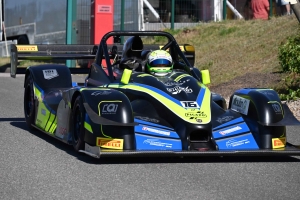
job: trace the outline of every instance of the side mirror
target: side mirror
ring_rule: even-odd
[[[210,77],[209,70],[201,70],[201,74],[202,82],[205,86],[206,85],[210,83]]]

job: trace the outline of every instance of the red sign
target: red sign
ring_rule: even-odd
[[[93,2],[92,0],[91,11],[91,43],[96,45],[100,43],[100,41],[105,34],[110,31],[113,31],[114,5],[113,0],[94,0]],[[108,44],[112,44],[113,42],[113,37],[109,38],[107,42]]]

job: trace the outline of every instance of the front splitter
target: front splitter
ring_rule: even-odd
[[[87,143],[84,150],[79,151],[93,157],[97,158],[104,157],[179,157],[184,157],[219,156],[300,156],[300,146],[290,145],[292,144],[287,144],[287,147],[280,149],[276,149],[242,150],[217,150],[199,151],[195,150],[187,151],[178,151],[156,150],[121,150],[105,149],[101,149],[98,147],[90,146]]]

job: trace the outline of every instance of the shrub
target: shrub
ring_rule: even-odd
[[[288,74],[282,81],[282,84],[276,88],[274,89],[279,93],[281,100],[295,100],[300,97],[300,74],[293,72],[289,73]]]
[[[288,40],[286,43],[279,46],[279,54],[278,56],[280,65],[281,65],[283,71],[286,72],[293,72],[300,73],[300,36],[298,33],[298,35],[288,38]]]

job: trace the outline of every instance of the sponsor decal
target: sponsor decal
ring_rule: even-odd
[[[45,79],[49,80],[58,76],[59,76],[56,70],[57,69],[46,69],[48,70],[43,70],[43,74]]]
[[[42,121],[40,119],[36,119],[36,124],[42,124]]]
[[[185,83],[185,82],[180,83],[178,82],[172,81],[171,81],[164,82],[164,85],[169,86],[179,86]]]
[[[161,147],[172,148],[172,143],[168,143],[159,141],[159,139],[147,139],[145,140],[144,140],[143,144],[148,144],[148,145]]]
[[[239,134],[249,132],[250,130],[248,126],[245,122],[243,122],[238,124],[232,125],[229,126],[231,127],[222,127],[222,129],[215,131],[214,129],[213,134],[213,138],[218,139],[218,138],[222,138]]]
[[[259,148],[252,134],[253,133],[249,133],[245,134],[229,138],[217,140],[215,140],[217,145],[220,150],[232,150],[237,149],[235,150],[240,150],[245,149],[243,150],[252,149],[259,149]]]
[[[159,125],[159,127],[153,127],[146,125],[137,125],[139,126],[135,126],[134,129],[136,133],[141,133],[145,136],[146,133],[147,137],[150,135],[154,136],[158,136],[159,138],[160,139],[164,139],[160,137],[178,138],[179,138],[178,134],[172,130],[164,129],[170,127],[166,127]]]
[[[249,107],[250,102],[251,101],[242,97],[240,97],[236,95],[234,95],[232,100],[231,109],[238,112],[243,114],[246,115],[247,115]]]
[[[37,45],[17,45],[17,48],[18,52],[22,52],[20,51],[27,52],[37,52],[38,50]]]
[[[149,122],[158,123],[159,123],[159,120],[152,118],[140,116],[135,116],[135,118],[145,121]]]
[[[163,135],[170,136],[170,132],[160,130],[147,127],[143,126],[142,130],[151,132]]]
[[[228,134],[242,129],[240,126],[235,126],[237,127],[232,128],[222,131],[218,132],[222,135],[223,135],[223,136]]]
[[[189,118],[190,119],[205,118],[208,116],[202,111],[197,111],[199,112],[191,112],[185,113],[185,116]]]
[[[281,137],[283,138],[273,138],[272,141],[272,145],[273,149],[281,148],[285,147],[286,143],[286,137]]]
[[[230,121],[235,117],[231,116],[224,116],[226,117],[218,118],[216,121],[218,122],[222,124],[222,123]]]
[[[258,90],[259,92],[267,96],[274,96],[274,93],[273,93],[269,91],[264,90],[262,91]]]
[[[98,5],[97,13],[112,13],[112,9],[111,5]]]
[[[46,110],[45,109],[41,109],[41,114],[45,116],[46,114]]]
[[[107,138],[97,137],[96,144],[96,146],[103,147],[101,148],[117,149],[123,149],[123,139],[119,139]]]
[[[282,111],[280,105],[278,103],[274,103],[273,102],[272,107],[276,114],[282,114]]]
[[[64,135],[67,133],[67,129],[64,127],[59,127],[58,132],[59,134]]]
[[[103,108],[102,109],[102,114],[116,114],[118,108],[118,104],[110,103],[112,104],[104,104]]]
[[[191,89],[187,87],[189,86],[185,87],[187,88],[176,86],[173,88],[167,88],[168,92],[172,93],[173,94],[178,94],[183,91],[183,92],[187,93],[191,93],[194,91]]]
[[[200,108],[197,102],[195,101],[180,101],[180,102],[182,106],[182,107],[186,108],[190,108],[195,109],[196,108]]]
[[[105,95],[111,94],[111,92],[109,91],[104,91],[106,90],[102,91],[96,91],[91,94],[92,96]]]
[[[251,142],[247,139],[239,140],[231,139],[233,140],[229,140],[226,142],[226,146],[227,148],[231,147],[235,147],[243,145],[250,143]]]
[[[135,136],[136,140],[136,149],[139,150],[175,150],[173,149],[181,150],[182,148],[182,144],[180,139],[173,139],[161,138],[148,136],[141,134],[137,134],[136,132]]]
[[[54,93],[55,97],[62,96],[62,91],[58,92],[56,92]]]

